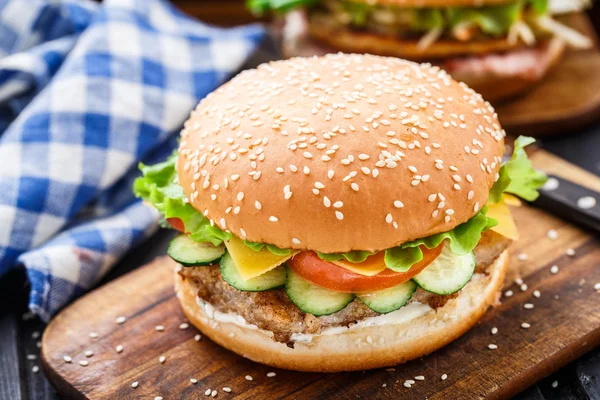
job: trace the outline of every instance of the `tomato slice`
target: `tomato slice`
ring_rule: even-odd
[[[416,275],[438,257],[442,250],[443,244],[433,249],[428,249],[424,246],[420,246],[423,253],[423,260],[411,267],[409,271],[405,272],[397,272],[387,269],[373,276],[365,276],[348,270],[326,261],[319,258],[315,252],[309,251],[305,251],[298,254],[286,263],[289,267],[305,279],[316,285],[339,292],[354,293],[361,293],[389,288],[398,285],[407,281]]]
[[[166,220],[168,224],[169,224],[175,229],[183,233],[185,233],[185,229],[184,224],[181,219],[177,218],[167,218]]]

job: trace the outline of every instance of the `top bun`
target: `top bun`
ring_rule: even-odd
[[[419,238],[450,230],[472,217],[487,201],[490,189],[496,179],[504,149],[504,132],[491,105],[464,84],[455,81],[441,69],[394,58],[339,54],[309,58],[297,58],[269,63],[243,72],[200,102],[183,128],[179,152],[178,170],[180,182],[191,204],[220,227],[243,239],[276,245],[281,248],[307,249],[330,253],[358,250],[377,251]]]

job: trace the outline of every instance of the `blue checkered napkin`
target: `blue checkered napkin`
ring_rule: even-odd
[[[17,265],[25,265],[31,284],[30,308],[46,320],[65,304],[94,285],[124,253],[154,229],[157,215],[133,197],[131,187],[139,160],[151,163],[166,157],[176,145],[176,136],[182,124],[198,101],[238,70],[266,37],[261,27],[253,26],[226,30],[207,26],[180,13],[164,0],[105,0],[101,5],[85,0],[0,0],[0,274]]]

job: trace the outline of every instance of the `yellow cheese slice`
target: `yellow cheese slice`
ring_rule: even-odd
[[[368,257],[364,262],[360,263],[353,263],[346,260],[333,261],[332,263],[336,265],[361,275],[368,276],[372,276],[376,275],[386,269],[386,266],[384,260],[385,253],[386,252],[382,251]]]
[[[292,251],[288,256],[279,256],[272,253],[265,247],[259,251],[254,251],[243,243],[243,241],[233,236],[232,239],[225,242],[226,248],[242,277],[245,280],[251,279],[263,274],[277,267],[295,255],[299,251]]]
[[[491,228],[491,230],[513,240],[517,240],[519,237],[519,233],[509,208],[506,204],[504,200],[502,200],[495,204],[489,204],[488,209],[487,216],[494,219],[498,220],[498,225]]]
[[[510,206],[521,206],[521,200],[517,197],[513,195],[507,193],[503,193],[502,196],[502,201],[503,199],[505,203]]]

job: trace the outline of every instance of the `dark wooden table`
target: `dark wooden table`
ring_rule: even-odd
[[[26,313],[27,297],[27,281],[23,270],[14,270],[0,279],[0,400],[55,400],[60,398],[46,380],[39,368],[39,337],[44,328],[44,324],[36,318],[29,318]],[[521,400],[566,399],[581,400],[600,400],[600,349],[596,349],[583,357],[541,381],[516,397]],[[542,147],[593,173],[600,175],[600,124],[580,132],[566,132],[561,136],[543,139]],[[208,21],[220,23],[226,21],[236,23],[247,22],[249,16],[245,14],[239,0],[200,1],[192,0],[179,0],[180,6],[190,13],[202,16],[206,13]],[[158,255],[164,254],[172,233],[165,231],[161,231],[133,250],[123,259],[99,285],[103,284],[133,269],[150,261]],[[600,30],[600,7],[597,1],[592,14],[596,29]],[[224,8],[224,2],[229,6]]]

